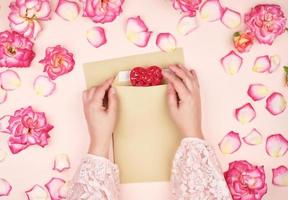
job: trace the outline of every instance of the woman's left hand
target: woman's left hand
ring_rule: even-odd
[[[83,92],[83,104],[85,116],[87,123],[89,131],[91,141],[90,142],[89,152],[88,153],[108,158],[109,153],[109,149],[112,138],[112,134],[114,131],[117,118],[117,97],[115,89],[111,87],[114,78],[110,78],[101,84],[93,87]]]

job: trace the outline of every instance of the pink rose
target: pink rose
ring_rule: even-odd
[[[5,31],[0,33],[0,67],[29,67],[31,63],[35,56],[35,54],[32,49],[34,44],[27,38],[15,32],[14,32]]]
[[[73,70],[75,63],[73,56],[73,54],[69,52],[66,48],[64,48],[59,45],[58,45],[54,47],[50,47],[46,49],[46,53],[45,58],[39,62],[45,65],[44,70],[45,73],[46,71],[50,79],[54,80],[59,76],[63,75]]]
[[[195,16],[196,14],[196,12],[199,8],[200,3],[201,5],[202,0],[172,0],[173,4],[173,7],[178,10],[179,9],[184,13],[185,13],[191,16]]]
[[[50,137],[48,133],[53,127],[52,125],[48,124],[45,115],[45,113],[41,112],[35,112],[30,105],[29,107],[20,109],[15,111],[14,115],[9,118],[9,124],[7,128],[9,131],[10,136],[8,141],[11,152],[15,154],[25,149],[31,145],[35,145],[36,144],[42,147],[46,146],[48,143],[48,138]]]
[[[259,4],[250,10],[250,12],[245,14],[244,20],[248,28],[255,36],[259,43],[267,44],[271,45],[277,36],[278,36],[285,32],[286,18],[284,14],[279,5],[271,4]]]
[[[38,34],[42,29],[40,22],[41,21],[50,19],[51,8],[50,1],[48,0],[15,0],[17,1],[11,3],[9,7],[10,7],[11,10],[8,17],[10,24],[11,29],[27,37],[35,39],[36,38]]]
[[[125,0],[82,0],[83,4],[84,11],[83,15],[84,17],[88,17],[92,20],[97,23],[101,23],[112,22],[122,11],[122,7],[121,7],[124,1]]]
[[[267,193],[267,185],[265,182],[265,176],[264,167],[255,166],[244,160],[240,160],[242,161],[235,161],[229,164],[229,168],[224,174],[227,184],[230,190],[232,196],[234,200],[261,200],[263,196]]]

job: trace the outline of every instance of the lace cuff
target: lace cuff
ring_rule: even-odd
[[[88,154],[82,161],[82,163],[79,168],[77,173],[75,174],[73,182],[71,187],[68,193],[68,200],[114,200],[118,199],[119,191],[119,170],[117,166],[109,160],[105,158],[92,155]]]
[[[178,200],[181,199],[186,200],[190,199],[205,200],[215,199],[220,200],[232,200],[230,193],[225,181],[222,171],[215,154],[213,148],[204,141],[200,139],[196,138],[186,138],[181,141],[180,146],[176,153],[173,163],[172,173],[171,180],[173,197]]]

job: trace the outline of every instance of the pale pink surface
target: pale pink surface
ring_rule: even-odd
[[[202,92],[203,121],[205,137],[213,146],[225,172],[228,168],[228,163],[234,160],[246,159],[256,165],[264,165],[268,187],[268,192],[262,200],[284,200],[288,195],[287,187],[278,187],[272,186],[272,169],[287,163],[287,155],[280,158],[273,159],[265,153],[265,142],[256,146],[243,145],[238,151],[231,155],[223,155],[218,148],[218,143],[227,132],[234,128],[243,136],[254,127],[258,128],[265,138],[276,131],[287,135],[287,127],[288,109],[276,117],[271,115],[265,108],[265,100],[254,104],[250,97],[246,93],[249,84],[257,82],[263,83],[273,90],[281,92],[288,100],[288,90],[283,87],[282,77],[282,70],[278,70],[271,74],[252,73],[251,68],[256,56],[268,54],[272,55],[277,54],[281,56],[281,63],[288,63],[287,50],[288,43],[287,34],[283,34],[276,39],[271,47],[255,44],[249,53],[243,54],[243,65],[239,73],[232,77],[226,74],[219,63],[219,59],[233,48],[232,42],[230,43],[233,31],[226,28],[220,21],[213,23],[205,23],[196,30],[184,37],[177,33],[176,26],[181,16],[171,5],[171,1],[140,0],[126,1],[123,5],[123,12],[114,22],[102,25],[107,31],[108,44],[98,49],[90,45],[85,36],[86,30],[96,25],[87,18],[78,17],[74,22],[68,23],[54,14],[52,20],[42,23],[45,27],[37,39],[37,44],[34,49],[37,54],[30,68],[25,70],[17,70],[22,80],[22,87],[10,93],[7,102],[0,105],[0,116],[10,113],[17,109],[31,104],[36,110],[45,111],[48,121],[56,127],[51,132],[50,143],[44,149],[32,146],[15,156],[11,155],[6,142],[9,135],[0,135],[0,147],[8,153],[6,160],[0,164],[1,175],[5,174],[5,178],[14,186],[9,197],[3,197],[4,200],[26,199],[25,192],[37,183],[43,185],[49,181],[51,177],[58,176],[67,179],[71,178],[88,148],[88,135],[82,109],[81,94],[85,84],[82,68],[82,63],[99,60],[150,52],[159,50],[155,43],[157,34],[151,35],[151,40],[146,48],[139,48],[127,41],[123,27],[125,21],[128,17],[142,15],[150,29],[156,32],[171,32],[177,39],[177,46],[184,48],[187,66],[193,67],[198,71]],[[59,43],[75,54],[76,64],[73,71],[57,80],[57,91],[49,97],[45,98],[36,95],[32,87],[34,78],[42,73],[43,67],[37,62],[45,57],[45,47],[54,46]],[[169,183],[145,183],[143,184],[127,184],[121,186],[121,196],[123,200],[169,200]],[[251,124],[242,126],[233,116],[234,108],[249,100],[257,111],[257,116]],[[235,0],[222,0],[222,4],[243,14],[258,3],[264,2],[260,0],[244,0],[240,2]],[[54,158],[58,153],[68,153],[71,163],[71,168],[59,175],[56,171],[51,170]],[[9,1],[0,1],[0,29],[5,31],[9,27],[7,16],[9,12],[8,5]],[[278,0],[285,13],[288,13],[287,0]],[[11,166],[21,166],[21,170],[11,170]],[[53,1],[53,8],[56,8],[57,1]],[[152,6],[158,12],[150,12]],[[35,163],[35,158],[44,158],[39,160]],[[121,46],[121,51],[116,47]]]

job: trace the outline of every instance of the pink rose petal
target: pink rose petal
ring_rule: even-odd
[[[267,154],[275,158],[284,156],[287,153],[288,149],[288,140],[284,138],[281,134],[274,134],[269,136],[266,141],[266,150]]]
[[[47,192],[42,186],[38,185],[34,185],[31,189],[25,192],[28,199],[29,200],[49,200],[50,198],[49,199],[49,194]]]
[[[0,78],[1,88],[5,90],[11,91],[16,89],[21,86],[21,81],[19,75],[14,71],[9,69],[5,71],[4,71],[0,74]]]
[[[57,200],[61,199],[60,193],[61,189],[61,188],[65,183],[64,179],[58,178],[53,177],[46,185],[45,183],[45,186],[47,189],[50,195],[51,199],[52,200]]]
[[[206,0],[202,5],[200,9],[200,16],[203,20],[211,22],[215,21],[220,19],[223,13],[223,9],[219,1],[220,0]]]
[[[241,145],[241,141],[238,133],[231,131],[223,137],[223,138],[218,145],[220,149],[223,154],[231,154],[235,152],[239,149]]]
[[[252,129],[250,133],[249,133],[244,137],[242,138],[245,143],[249,145],[257,145],[262,143],[263,137],[261,133],[256,129],[254,129],[256,128]]]
[[[183,16],[179,21],[177,26],[177,30],[180,34],[185,35],[187,35],[193,31],[198,28],[198,23],[197,18],[195,15],[194,17],[188,16]]]
[[[0,132],[7,133],[9,133],[8,127],[9,125],[10,115],[4,115],[4,116],[0,118]]]
[[[280,114],[285,111],[287,104],[287,102],[282,94],[277,92],[273,92],[266,100],[266,108],[272,115],[276,115]]]
[[[7,155],[6,151],[5,151],[1,149],[0,150],[0,162],[3,162],[5,160]]]
[[[272,173],[273,175],[272,180],[272,184],[278,186],[283,186],[281,187],[286,186],[287,188],[288,184],[288,168],[284,166],[280,166],[277,168],[272,169]]]
[[[67,21],[72,21],[76,19],[79,15],[80,11],[80,7],[78,3],[74,1],[66,0],[59,0],[58,3],[57,7],[55,12],[62,18]]]
[[[272,55],[274,56],[270,56],[271,66],[268,70],[269,73],[272,73],[276,71],[279,67],[281,63],[281,57],[278,55]]]
[[[56,88],[56,84],[46,76],[41,75],[37,77],[36,78],[34,81],[34,85],[33,83],[34,90],[37,95],[46,97],[49,96],[54,92]]]
[[[248,89],[247,93],[254,101],[258,101],[263,99],[269,94],[269,90],[268,87],[263,84],[251,84]]]
[[[226,73],[228,73],[230,75],[234,75],[238,73],[242,65],[243,60],[241,56],[237,55],[233,50],[228,53],[228,54],[223,57],[222,57],[220,61]]]
[[[253,68],[251,69],[255,72],[262,73],[268,71],[271,67],[271,63],[270,59],[268,55],[263,55],[265,56],[260,56],[255,59]]]
[[[4,103],[7,99],[7,91],[3,89],[0,87],[0,104]]]
[[[63,185],[62,186],[61,188],[60,186],[59,193],[59,197],[64,199],[68,198],[67,197],[68,192],[72,185],[72,183],[71,182],[67,182]]]
[[[176,48],[176,40],[174,36],[172,34],[168,33],[161,33],[157,35],[156,44],[162,51],[167,52],[173,52]]]
[[[241,22],[241,14],[238,12],[228,8],[226,8],[223,13],[222,18],[221,16],[221,21],[226,27],[230,29],[234,29],[240,26]]]
[[[0,178],[0,197],[3,196],[8,196],[11,190],[12,190],[12,186],[10,185],[8,181],[2,178]]]
[[[56,171],[61,172],[65,170],[65,169],[69,169],[70,167],[70,163],[69,158],[67,154],[60,154],[55,157],[53,170],[58,170]]]
[[[93,27],[89,29],[88,28],[86,35],[87,39],[90,44],[96,48],[97,48],[107,43],[105,31],[102,27]]]
[[[235,110],[235,117],[240,123],[245,124],[252,121],[256,116],[256,113],[254,109],[250,103],[246,103],[246,104],[236,109]]]
[[[149,41],[150,37],[152,33],[153,32],[149,31],[146,25],[142,19],[141,20],[140,16],[136,16],[138,17],[131,17],[127,19],[126,28],[126,36],[128,40],[134,44],[139,47],[146,47]]]

